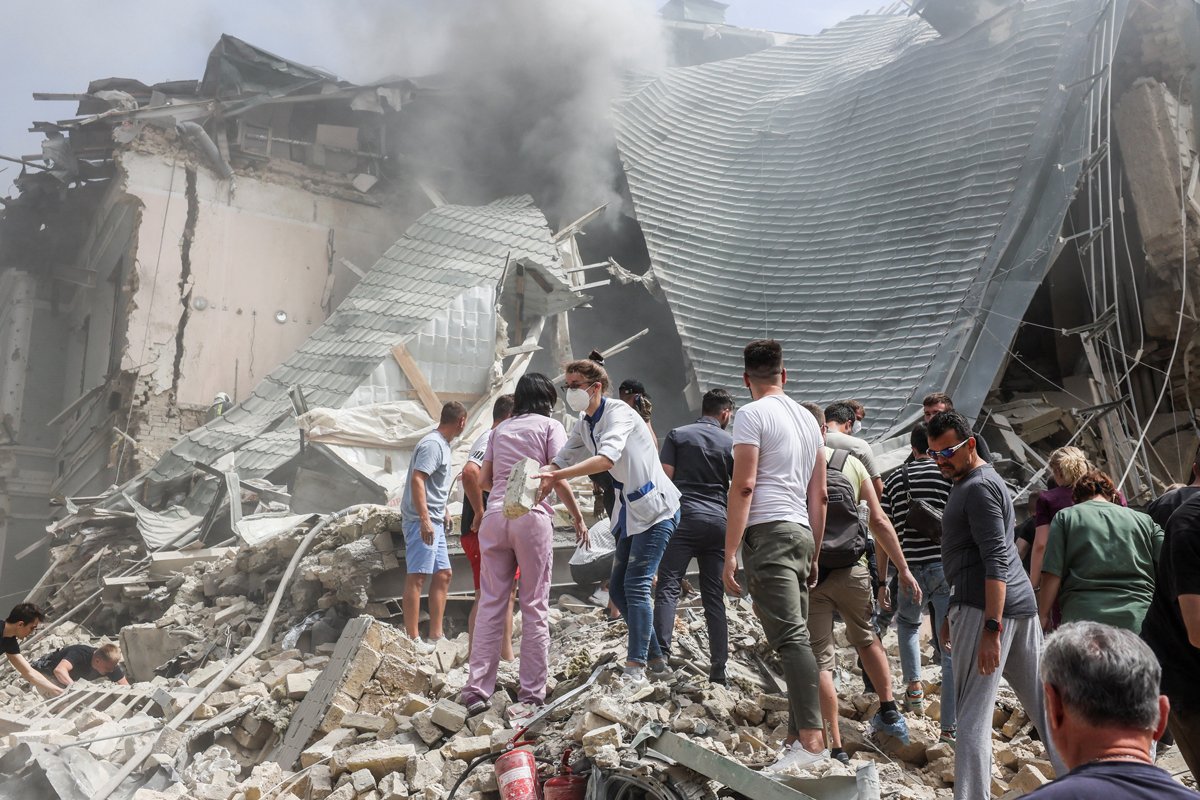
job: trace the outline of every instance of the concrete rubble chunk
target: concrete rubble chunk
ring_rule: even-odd
[[[1050,779],[1032,764],[1023,765],[1008,783],[1009,789],[1024,794],[1028,793],[1051,781]]]
[[[442,699],[433,706],[430,719],[437,726],[450,733],[456,733],[464,727],[468,716],[466,708],[448,699]]]
[[[339,728],[329,732],[325,736],[302,752],[300,758],[301,766],[306,768],[330,757],[336,749],[352,740],[354,736],[353,731]]]
[[[376,779],[370,770],[364,768],[353,771],[350,778],[352,786],[357,794],[361,794],[376,789]]]
[[[504,498],[503,513],[506,518],[511,520],[519,518],[530,512],[536,504],[540,482],[537,476],[541,471],[541,465],[531,458],[525,458],[515,462],[510,470]]]
[[[353,772],[364,770],[371,772],[378,780],[388,774],[405,770],[410,760],[416,756],[416,748],[410,743],[380,743],[360,748],[356,748],[349,752],[346,759],[346,768]]]
[[[309,692],[320,675],[318,670],[307,670],[302,672],[288,674],[285,678],[285,688],[286,696],[290,699],[297,700],[301,699]]]
[[[586,753],[590,755],[605,746],[611,746],[619,749],[623,743],[623,730],[621,725],[614,723],[588,732],[581,738]]]
[[[442,748],[450,758],[469,761],[480,755],[490,752],[491,748],[491,740],[489,736],[474,736],[470,737],[454,737]]]

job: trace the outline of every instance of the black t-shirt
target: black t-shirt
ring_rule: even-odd
[[[1166,771],[1150,764],[1133,761],[1105,761],[1080,765],[1064,776],[1026,795],[1037,800],[1127,800],[1170,800],[1174,798],[1197,800],[1200,795],[1174,781]]]
[[[1036,518],[1031,516],[1015,527],[1015,542],[1026,541],[1030,546],[1021,562],[1024,569],[1028,574],[1030,567],[1030,561],[1032,553],[1032,545],[1034,541],[1036,533]]]
[[[5,654],[20,654],[19,640],[14,636],[0,636],[0,653]]]
[[[92,667],[92,660],[97,648],[86,645],[69,645],[40,658],[35,666],[42,672],[52,673],[61,661],[66,660],[71,664],[70,676],[72,680],[88,680],[93,681],[103,676]],[[106,676],[110,680],[116,682],[125,677],[122,667],[118,666]]]
[[[1156,653],[1162,665],[1162,690],[1170,699],[1172,706],[1196,711],[1200,709],[1200,683],[1195,679],[1200,673],[1200,649],[1191,645],[1177,598],[1182,594],[1200,594],[1200,495],[1196,495],[1181,505],[1171,517],[1166,529],[1157,567],[1157,577],[1153,600],[1143,622],[1142,637]]]
[[[1192,486],[1184,486],[1166,493],[1152,501],[1146,507],[1145,512],[1152,517],[1159,526],[1165,530],[1172,514],[1185,502],[1200,492],[1200,487]]]

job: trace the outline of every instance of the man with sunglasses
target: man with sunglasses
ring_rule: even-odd
[[[958,412],[944,410],[928,420],[928,454],[953,484],[942,519],[942,560],[950,591],[948,619],[941,624],[940,637],[947,651],[953,642],[954,680],[958,730],[956,744],[954,795],[956,800],[989,796],[992,758],[992,718],[1001,677],[1007,679],[1046,745],[1057,775],[1067,771],[1050,742],[1038,668],[1042,637],[1032,585],[1021,565],[1014,541],[1015,513],[1008,489],[993,467],[979,456],[970,423]]]

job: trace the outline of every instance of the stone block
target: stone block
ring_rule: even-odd
[[[445,760],[437,750],[432,750],[408,761],[405,772],[407,784],[410,792],[420,792],[428,787],[439,783],[445,764]]]
[[[411,717],[411,722],[413,729],[426,745],[431,746],[443,738],[445,732],[431,721],[431,711],[425,711]]]
[[[469,761],[480,755],[490,752],[491,748],[490,736],[457,737],[453,738],[443,747],[443,751],[451,758]]]
[[[531,458],[525,458],[516,462],[510,470],[504,498],[503,515],[510,520],[519,518],[530,512],[536,504],[540,482],[537,476],[541,471],[541,465]]]
[[[364,768],[353,771],[350,776],[350,781],[357,795],[376,789],[376,779],[370,770]]]
[[[309,692],[320,675],[318,670],[307,670],[300,672],[296,672],[286,675],[284,684],[287,697],[293,700],[300,700]]]
[[[998,742],[993,745],[993,758],[995,762],[1007,768],[1015,770],[1019,769],[1018,756],[1010,744],[1003,742]]]
[[[263,800],[273,788],[280,786],[284,781],[284,774],[282,769],[277,763],[270,761],[264,761],[254,766],[250,776],[242,785],[242,790],[246,800]]]
[[[601,747],[608,746],[619,748],[623,745],[623,729],[621,725],[614,723],[588,732],[581,738],[586,754],[591,755]]]
[[[303,662],[297,659],[288,659],[280,662],[270,670],[267,674],[262,677],[261,682],[267,686],[267,688],[272,690],[284,684],[288,676],[303,670]]]
[[[359,647],[355,656],[347,668],[341,691],[356,699],[361,695],[367,682],[371,680],[383,659],[382,655],[374,649],[363,643]]]
[[[338,728],[329,732],[322,738],[302,752],[300,756],[301,767],[309,767],[332,756],[335,750],[351,741],[355,735],[352,731]]]
[[[1051,781],[1033,764],[1026,764],[1020,768],[1008,784],[1009,789],[1026,794]]]
[[[931,762],[936,761],[942,758],[953,757],[954,751],[953,746],[947,743],[939,742],[926,748],[926,759]]]
[[[341,721],[347,713],[357,713],[357,704],[356,699],[348,696],[339,691],[331,701],[324,718],[318,729],[320,733],[327,733],[342,726]]]
[[[430,720],[437,726],[451,733],[457,733],[465,726],[468,714],[464,707],[448,699],[442,699],[432,708]]]
[[[381,661],[374,676],[383,692],[396,696],[421,696],[428,692],[431,686],[430,673],[425,671],[414,660],[406,660],[390,653],[381,657]]]
[[[326,800],[356,800],[356,794],[351,784],[347,782],[340,785],[327,796]]]
[[[360,731],[377,733],[382,730],[387,723],[386,719],[377,715],[360,713],[347,713],[342,717],[340,725],[344,728],[352,728]]]
[[[409,693],[402,697],[399,704],[398,713],[407,716],[411,716],[432,707],[433,703],[424,696],[417,694]]]
[[[406,743],[379,743],[351,750],[347,753],[346,768],[352,772],[367,770],[378,780],[390,773],[400,772],[405,770],[409,762],[417,754],[414,745]]]

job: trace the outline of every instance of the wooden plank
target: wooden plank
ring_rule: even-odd
[[[416,361],[404,343],[401,343],[392,348],[392,355],[410,383],[417,392],[418,397],[428,413],[435,422],[439,421],[442,407],[442,402],[420,369]]]

